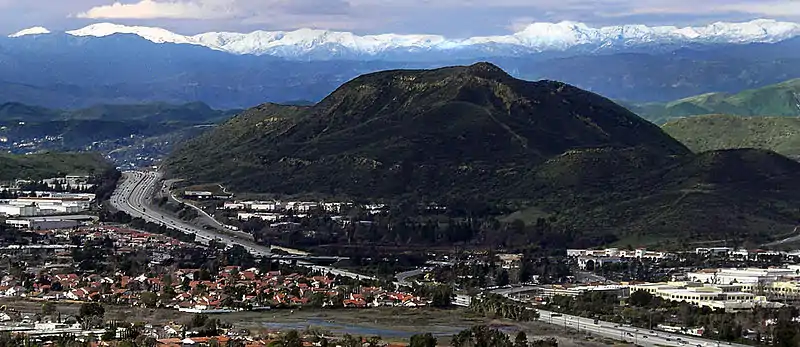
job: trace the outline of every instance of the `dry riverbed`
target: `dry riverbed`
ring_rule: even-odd
[[[492,319],[476,316],[462,308],[444,310],[428,308],[377,308],[373,309],[349,309],[327,310],[311,309],[289,310],[275,310],[259,312],[240,312],[216,315],[212,316],[236,327],[249,329],[254,332],[278,331],[294,329],[301,330],[313,329],[332,335],[379,336],[390,341],[406,341],[413,333],[430,332],[437,336],[442,344],[448,342],[453,335],[476,324],[486,324],[510,333],[524,329],[530,339],[552,337],[559,339],[559,346],[609,346],[614,342],[579,334],[561,327],[538,322],[520,322]],[[122,320],[131,322],[144,321],[154,324],[162,324],[171,322],[182,323],[188,322],[194,315],[173,310],[106,306],[106,319]],[[40,312],[41,302],[1,299],[0,304],[24,314],[32,315]],[[62,315],[77,315],[79,304],[56,302],[58,310]]]

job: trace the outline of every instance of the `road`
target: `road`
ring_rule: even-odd
[[[690,336],[621,325],[614,322],[598,321],[596,325],[594,319],[585,318],[537,309],[540,316],[539,320],[545,322],[613,339],[629,342],[643,346],[712,347],[720,346],[743,347],[748,347],[747,345],[737,344],[732,344]],[[490,292],[501,295],[513,300],[524,302],[513,295],[515,294],[532,290],[536,286],[518,286],[512,287],[498,288]]]
[[[160,174],[153,172],[127,171],[123,173],[123,178],[111,198],[110,202],[113,207],[129,214],[134,217],[139,217],[151,222],[167,226],[185,233],[195,234],[198,241],[206,244],[211,240],[216,240],[230,245],[237,244],[242,246],[256,256],[268,256],[272,254],[268,246],[258,245],[246,239],[194,226],[167,213],[159,211],[150,204],[150,199],[160,178]]]
[[[770,247],[782,245],[788,243],[793,243],[799,241],[800,241],[800,235],[796,235],[794,236],[788,237],[784,239],[783,239],[761,245],[765,247]],[[798,227],[795,227],[792,233],[797,234],[800,230],[800,226],[796,226]]]
[[[398,284],[404,286],[411,286],[412,284],[413,283],[407,281],[407,279],[411,277],[420,275],[425,273],[426,272],[425,268],[418,268],[420,269],[416,269],[399,273],[395,275],[395,279],[396,279]]]
[[[705,347],[727,346],[736,347],[747,347],[746,345],[736,344],[730,344],[696,337],[670,333],[633,327],[622,326],[618,324],[604,321],[599,321],[596,325],[593,319],[584,318],[568,315],[564,315],[548,311],[538,310],[540,316],[539,320],[545,322],[555,325],[560,325],[566,328],[627,342],[643,346],[683,346],[692,347],[696,346]]]
[[[260,257],[267,257],[273,255],[269,247],[257,244],[243,236],[238,238],[233,232],[222,233],[215,229],[208,229],[200,228],[160,210],[149,202],[161,180],[161,174],[156,172],[132,171],[125,171],[110,200],[110,204],[116,209],[127,213],[133,217],[138,217],[154,223],[178,230],[182,232],[195,235],[197,241],[206,244],[213,240],[230,245],[240,245],[254,255]],[[304,256],[281,256],[295,259],[297,265],[306,266],[324,273],[328,272],[335,275],[368,280],[376,280],[373,277],[331,267],[316,265],[304,260]]]

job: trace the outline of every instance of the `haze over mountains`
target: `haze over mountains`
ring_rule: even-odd
[[[189,36],[177,34],[161,28],[121,25],[110,23],[93,24],[83,28],[66,31],[68,35],[83,37],[102,37],[117,34],[133,34],[155,43],[191,44],[236,54],[268,55],[292,59],[393,59],[411,61],[425,59],[436,60],[456,55],[462,58],[481,58],[503,56],[513,56],[550,51],[563,51],[575,49],[579,52],[613,52],[621,49],[645,46],[684,46],[689,45],[766,42],[776,42],[800,35],[800,24],[762,19],[741,23],[729,23],[719,22],[700,27],[690,27],[627,25],[593,28],[582,23],[567,21],[556,23],[533,23],[513,34],[501,36],[482,36],[458,39],[434,35],[408,35],[386,34],[360,36],[352,33],[307,29],[286,32],[282,31],[257,31],[249,33],[211,32]],[[13,37],[50,34],[51,30],[41,27],[34,27],[9,35]]]
[[[745,23],[719,23],[697,28],[626,26],[594,29],[572,22],[534,24],[513,35],[458,40],[425,36],[376,35],[370,36],[307,30],[284,33],[257,32],[249,34],[211,33],[189,36],[178,35],[162,29],[99,24],[63,33],[36,27],[0,40],[0,102],[10,101],[56,108],[79,108],[101,103],[169,102],[178,104],[200,101],[219,109],[250,107],[265,102],[285,102],[291,100],[318,101],[345,82],[364,73],[399,68],[434,68],[452,65],[467,65],[487,59],[516,77],[528,80],[546,79],[563,81],[617,100],[636,102],[668,101],[709,92],[736,92],[800,77],[800,39],[796,23],[759,20]]]

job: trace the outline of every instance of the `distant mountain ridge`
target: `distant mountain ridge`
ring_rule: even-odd
[[[631,110],[643,117],[657,123],[664,123],[676,118],[688,117],[697,115],[718,114],[741,116],[751,116],[755,117],[766,116],[800,117],[800,78],[798,78],[756,89],[745,90],[735,94],[727,93],[709,93],[685,98],[667,103],[649,103],[634,105],[629,105]]]
[[[479,36],[460,39],[448,38],[438,35],[409,35],[387,34],[360,36],[352,33],[307,29],[292,31],[255,31],[250,33],[210,32],[190,36],[177,34],[162,28],[120,25],[111,23],[99,23],[75,30],[65,31],[70,35],[82,37],[103,37],[118,34],[134,34],[155,43],[191,44],[235,54],[267,55],[291,59],[387,59],[416,60],[411,56],[422,55],[462,54],[464,58],[484,58],[502,56],[513,56],[552,51],[564,51],[573,49],[585,52],[612,52],[619,49],[641,46],[670,46],[677,47],[691,45],[767,42],[776,42],[800,35],[800,24],[760,19],[748,22],[736,23],[717,22],[701,27],[692,27],[625,25],[593,28],[582,23],[567,21],[556,23],[533,23],[510,35],[490,36]],[[52,33],[47,28],[34,27],[9,35],[14,38],[32,35],[44,35]]]
[[[285,103],[290,100],[319,101],[343,83],[362,74],[389,69],[427,69],[456,65],[467,65],[486,60],[498,65],[515,77],[527,80],[558,80],[618,100],[628,100],[633,103],[668,101],[709,92],[733,93],[800,77],[800,36],[775,43],[723,44],[690,47],[666,45],[644,46],[624,50],[620,53],[606,52],[554,51],[516,56],[497,56],[490,59],[477,59],[471,53],[442,55],[434,51],[418,51],[402,57],[416,60],[364,58],[318,60],[314,59],[290,60],[268,55],[236,55],[192,44],[154,43],[134,34],[119,34],[100,37],[76,36],[55,32],[50,34],[28,35],[14,38],[0,37],[0,102],[17,102],[54,108],[84,108],[96,104],[130,104],[160,102],[179,104],[201,101],[217,109],[247,108],[265,102]]]
[[[669,134],[686,145],[695,152],[701,152],[726,149],[757,148],[767,150],[771,150],[796,160],[800,160],[800,117],[748,117],[728,115],[704,115],[700,116],[681,118],[667,122],[662,128]]]

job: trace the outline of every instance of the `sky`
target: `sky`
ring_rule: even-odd
[[[308,28],[350,31],[360,34],[396,33],[401,34],[436,34],[454,37],[507,34],[533,22],[555,22],[566,20],[581,22],[594,26],[629,24],[662,25],[704,25],[717,21],[744,21],[761,18],[800,22],[800,0],[511,0],[116,0],[0,0],[0,31],[8,33],[34,26],[43,26],[52,30],[69,30],[100,22],[163,27],[182,34],[193,34],[210,31],[224,31],[247,32],[255,30],[288,30]]]

